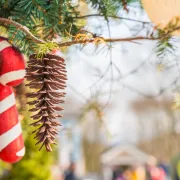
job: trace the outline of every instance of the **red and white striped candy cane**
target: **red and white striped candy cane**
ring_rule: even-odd
[[[18,119],[18,113],[16,107],[14,94],[12,88],[8,86],[4,86],[0,85],[0,159],[9,163],[14,163],[18,161],[23,157],[25,152],[24,143],[22,135],[21,125]]]
[[[25,74],[25,64],[23,56],[19,51],[18,49],[14,47],[4,38],[0,37],[0,83],[3,85],[15,86],[19,85],[23,81]]]
[[[10,163],[14,163],[20,160],[23,156],[25,152],[24,143],[22,135],[21,125],[19,121],[18,120],[18,113],[16,108],[16,104],[14,94],[11,86],[16,86],[20,84],[23,80],[25,73],[25,63],[22,54],[14,47],[4,38],[0,36],[0,159],[3,159],[2,160]]]

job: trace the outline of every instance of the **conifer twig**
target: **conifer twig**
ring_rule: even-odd
[[[178,30],[180,30],[180,26],[177,26],[177,27],[160,36],[155,37],[151,36],[147,37],[149,36],[137,36],[133,37],[121,38],[106,38],[106,39],[102,37],[100,37],[104,40],[103,41],[108,43],[109,42],[132,42],[134,43],[135,41],[142,40],[159,40],[169,36],[170,35],[174,32]],[[62,42],[58,43],[58,46],[61,47],[70,46],[76,44],[83,44],[90,43],[94,42],[95,38],[90,39],[80,40],[75,40],[66,42]]]
[[[134,37],[120,38],[107,38],[99,37],[104,40],[103,41],[108,43],[109,42],[133,42],[141,40],[159,40],[164,38],[168,36],[175,31],[179,30],[180,28],[180,26],[177,26],[177,27],[169,31],[161,36],[156,37],[150,36],[138,36]],[[0,23],[6,24],[8,25],[12,25],[16,27],[19,30],[23,31],[28,37],[32,39],[32,41],[36,42],[37,43],[45,43],[47,42],[41,39],[40,39],[32,34],[26,26],[21,25],[21,24],[9,19],[4,18],[0,18]],[[60,47],[65,47],[77,44],[81,44],[92,43],[94,42],[96,38],[89,38],[91,39],[79,40],[75,40],[64,42],[59,42],[57,45]]]
[[[4,18],[0,17],[0,22],[4,24],[11,25],[15,26],[17,29],[17,30],[21,30],[22,31],[34,41],[34,42],[39,43],[45,43],[45,41],[42,41],[44,40],[38,38],[32,34],[26,26],[21,25],[21,24],[9,19]]]

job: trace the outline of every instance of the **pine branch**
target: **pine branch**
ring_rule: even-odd
[[[160,40],[167,37],[173,33],[175,31],[179,30],[180,28],[180,26],[177,26],[166,33],[160,36],[155,37],[151,36],[147,37],[143,36],[130,37],[126,38],[108,38],[106,39],[102,37],[100,37],[105,43],[112,42],[132,42],[142,40]],[[40,44],[47,43],[45,41],[36,37],[31,33],[27,27],[20,24],[12,20],[4,18],[0,18],[0,23],[3,23],[7,25],[12,25],[16,27],[17,29],[22,31],[33,41],[37,43],[42,43]],[[60,47],[65,47],[77,44],[82,44],[91,43],[95,42],[96,38],[97,37],[83,40],[74,40],[65,42],[61,42],[57,44]]]
[[[104,42],[108,43],[113,42],[132,42],[138,40],[158,40],[158,38],[145,37],[141,36],[136,36],[138,37],[126,38],[108,38],[106,39],[102,38]],[[58,43],[58,46],[61,47],[69,46],[77,44],[83,44],[92,43],[94,42],[96,38],[91,38],[93,39],[81,40],[75,40],[66,42],[62,42]]]
[[[9,19],[3,18],[0,17],[0,22],[7,25],[12,25],[16,27],[18,29],[16,30],[21,30],[22,31],[35,42],[38,43],[44,43],[46,42],[36,37],[31,33],[27,27],[20,24],[14,21]]]
[[[160,36],[155,37],[149,36],[150,37],[140,36],[133,37],[123,38],[106,38],[108,39],[102,38],[104,42],[129,42],[133,42],[139,40],[161,40],[167,37],[173,33],[174,32],[178,30],[180,30],[180,26],[175,27],[177,28],[172,29],[166,33]],[[66,42],[61,42],[57,45],[60,47],[69,46],[76,44],[83,44],[90,43],[94,42],[96,38],[91,38],[93,39],[81,40],[77,40]]]

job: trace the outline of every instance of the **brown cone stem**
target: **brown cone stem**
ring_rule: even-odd
[[[58,112],[63,110],[63,108],[59,106],[60,103],[64,103],[63,97],[64,98],[66,94],[62,91],[65,89],[66,85],[65,81],[67,80],[65,64],[64,60],[60,57],[54,55],[48,54],[44,55],[42,59],[37,59],[36,54],[31,55],[28,63],[26,79],[30,82],[26,85],[34,91],[26,94],[26,96],[32,100],[27,103],[34,107],[28,111],[35,113],[31,117],[34,121],[31,125],[38,128],[33,132],[35,135],[34,139],[38,140],[36,144],[41,144],[40,151],[43,146],[45,146],[47,151],[52,151],[51,144],[56,144],[55,139],[58,134],[58,127],[60,124],[57,118],[63,116],[58,114]]]

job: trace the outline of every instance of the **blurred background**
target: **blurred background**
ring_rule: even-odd
[[[56,54],[65,58],[67,64],[68,78],[66,102],[64,106],[64,115],[62,119],[59,119],[62,125],[59,134],[58,144],[51,153],[47,153],[44,149],[40,151],[34,144],[34,140],[31,134],[30,121],[30,117],[24,96],[26,89],[24,83],[15,89],[18,107],[20,113],[19,117],[23,125],[26,150],[26,155],[21,161],[13,165],[0,162],[0,175],[2,180],[63,180],[66,175],[70,173],[69,180],[73,180],[75,175],[77,179],[88,180],[119,180],[123,179],[138,180],[153,179],[151,180],[180,179],[180,112],[174,107],[178,107],[179,93],[179,68],[180,46],[178,36],[170,41],[175,47],[172,53],[165,54],[162,56],[157,56],[157,42],[149,40],[106,44],[102,43],[98,47],[93,44],[88,44],[84,46],[75,45],[63,51],[57,51]],[[123,38],[137,36],[145,36],[152,31],[153,28],[147,13],[143,9],[140,2],[137,1],[132,3],[128,6],[129,14],[122,10],[117,11],[117,16],[122,18],[110,18],[108,22],[101,16],[88,16],[79,22],[84,24],[84,29],[95,33],[99,36],[106,38]],[[96,14],[97,10],[84,1],[78,1],[79,7],[82,17],[91,14]]]

